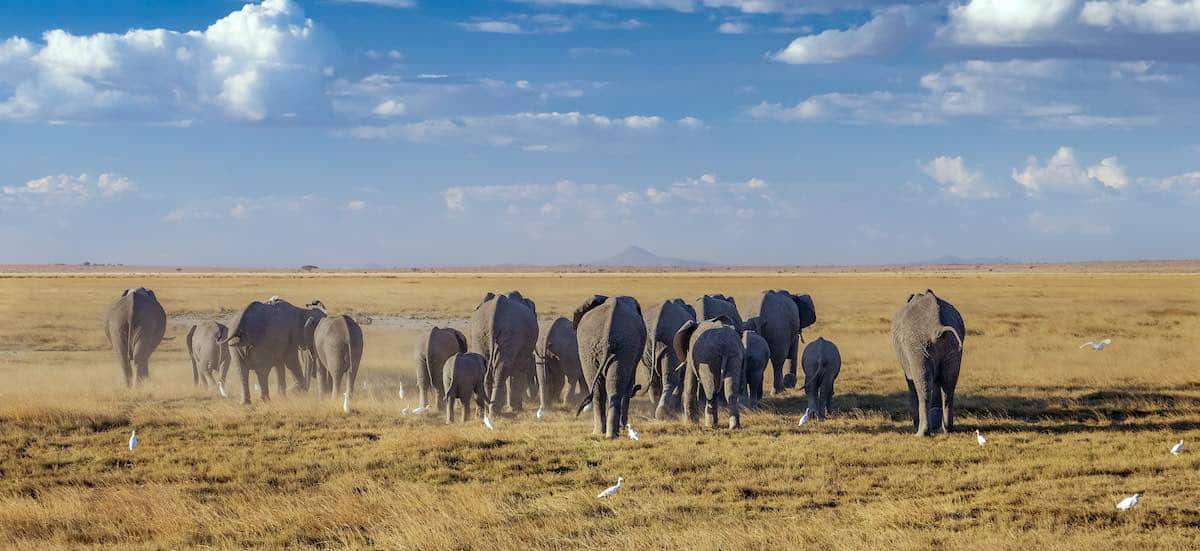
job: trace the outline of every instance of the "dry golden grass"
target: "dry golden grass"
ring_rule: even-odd
[[[30,548],[337,547],[392,548],[823,548],[1196,548],[1200,541],[1200,338],[1200,278],[1187,274],[689,274],[395,274],[310,276],[189,274],[0,278],[0,471],[0,546]],[[347,418],[336,403],[295,395],[247,409],[192,387],[182,338],[164,343],[152,361],[152,384],[126,392],[100,327],[103,308],[123,287],[153,287],[169,314],[219,315],[275,293],[298,302],[317,297],[332,309],[381,316],[464,320],[483,292],[519,289],[537,300],[540,315],[565,314],[590,293],[632,294],[644,302],[718,291],[735,295],[745,315],[763,288],[786,288],[813,294],[820,321],[805,334],[835,340],[845,358],[832,420],[797,428],[803,398],[796,392],[770,399],[768,410],[745,415],[743,431],[713,430],[644,419],[650,408],[640,396],[634,418],[643,440],[609,442],[589,438],[590,422],[558,409],[545,419],[501,419],[494,433],[477,424],[445,427],[437,417],[400,416],[399,409],[416,401],[397,398],[397,381],[413,382],[410,348],[418,329],[378,324],[367,326],[361,394]],[[909,436],[904,385],[888,341],[890,316],[909,293],[929,287],[958,306],[968,323],[967,355],[959,388],[960,433],[923,440]],[[1118,514],[1113,504],[1137,490],[1146,494],[1138,509]],[[1075,348],[1085,340],[1108,336],[1116,342],[1102,353]],[[620,475],[627,486],[610,501],[594,498]],[[1174,458],[1166,450],[1181,437],[1196,449]],[[144,444],[131,454],[124,443],[135,426]],[[975,446],[975,427],[988,434],[988,447]],[[181,338],[187,326],[173,324],[167,333]]]

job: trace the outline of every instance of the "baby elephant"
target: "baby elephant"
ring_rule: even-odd
[[[313,343],[312,355],[316,363],[314,373],[320,380],[322,394],[327,394],[335,399],[342,396],[343,380],[346,379],[346,391],[350,397],[354,395],[355,384],[363,352],[363,334],[360,326],[352,317],[345,315],[335,315],[318,319],[312,318],[306,324],[306,330],[311,328]]]
[[[486,369],[486,359],[478,353],[468,352],[455,354],[446,360],[442,370],[443,382],[445,390],[444,400],[446,407],[446,424],[452,423],[455,401],[461,402],[463,408],[462,419],[464,423],[470,419],[472,393],[474,394],[476,404],[482,411],[486,411],[486,394],[484,381]]]
[[[807,345],[803,351],[802,360],[802,365],[805,377],[804,386],[808,402],[808,411],[819,419],[825,419],[831,407],[834,390],[834,383],[841,369],[841,363],[840,352],[835,344],[822,338],[818,338]]]
[[[212,321],[202,321],[192,326],[187,333],[186,342],[192,365],[194,386],[202,383],[206,389],[210,383],[218,387],[220,394],[225,395],[223,384],[228,371],[231,359],[229,348],[225,340],[228,334],[228,329],[225,325]]]

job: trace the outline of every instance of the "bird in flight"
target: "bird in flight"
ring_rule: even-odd
[[[1117,510],[1125,511],[1131,509],[1137,505],[1140,501],[1141,493],[1135,493],[1134,495],[1126,498],[1120,501],[1116,506]]]
[[[1112,344],[1112,338],[1107,338],[1100,341],[1089,341],[1085,343],[1078,348],[1082,349],[1088,347],[1098,351],[1102,350],[1108,345]]]
[[[618,492],[621,489],[623,481],[623,477],[619,477],[617,483],[614,485],[605,489],[597,495],[597,498],[606,498],[611,496]]]

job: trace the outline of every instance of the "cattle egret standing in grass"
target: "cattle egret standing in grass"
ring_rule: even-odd
[[[1093,350],[1099,351],[1104,349],[1108,345],[1112,344],[1112,339],[1108,338],[1100,341],[1089,341],[1080,346],[1080,349],[1090,346]]]
[[[541,420],[544,416],[544,411],[542,407],[539,407],[536,412],[536,418]]]
[[[350,406],[349,391],[344,392],[344,398],[342,407],[344,415],[350,415]]]
[[[220,396],[225,399],[228,399],[228,395],[223,384],[223,381],[218,381],[218,391]]]
[[[139,440],[137,436],[136,429],[132,431],[131,436],[129,440],[129,450],[132,451],[137,447]]]
[[[806,409],[805,413],[803,415],[799,421],[797,426],[802,426],[806,425],[809,419],[809,410]]]
[[[1172,454],[1177,456],[1181,454],[1184,448],[1184,442],[1182,439],[1172,447],[1170,451]]]
[[[987,442],[987,440],[981,433],[977,428],[975,432],[977,439],[978,445],[983,448]]]
[[[640,435],[632,426],[631,424],[627,424],[627,429],[628,435],[630,439],[635,441],[639,440]]]
[[[409,413],[409,409],[411,408],[406,407],[401,410],[401,414],[403,415],[407,415]]]
[[[597,498],[605,498],[609,497],[613,495],[619,491],[622,485],[623,481],[623,477],[619,477],[616,484],[604,490],[597,495]]]
[[[494,427],[490,418],[490,417],[485,415],[483,418],[483,422],[484,426],[490,430],[494,430]]]
[[[1125,511],[1133,508],[1139,503],[1140,499],[1141,493],[1135,493],[1134,495],[1126,498],[1120,501],[1116,506],[1118,510]]]

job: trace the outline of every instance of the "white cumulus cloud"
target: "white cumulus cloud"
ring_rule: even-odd
[[[1128,186],[1128,178],[1116,157],[1105,158],[1095,165],[1085,168],[1079,162],[1072,147],[1061,147],[1043,164],[1035,157],[1030,157],[1023,170],[1012,169],[1012,179],[1024,188],[1031,196],[1046,192],[1076,194],[1086,194],[1095,193],[1105,189],[1120,191]]]
[[[95,178],[85,174],[76,176],[63,174],[52,175],[28,181],[22,185],[0,186],[0,199],[6,199],[6,202],[18,201],[31,208],[59,206],[77,206],[97,200],[112,200],[136,190],[136,185],[129,178],[118,174],[104,173]]]
[[[931,178],[940,185],[944,192],[955,197],[965,199],[986,199],[999,197],[999,193],[989,185],[981,172],[977,170],[972,170],[967,167],[961,156],[939,156],[921,166],[922,170]]]
[[[925,16],[907,5],[877,11],[871,20],[860,26],[844,30],[830,29],[817,34],[802,36],[794,40],[783,50],[773,54],[771,59],[790,64],[813,64],[838,62],[853,58],[876,55],[896,50],[901,47],[915,35],[928,32],[930,26]]]

